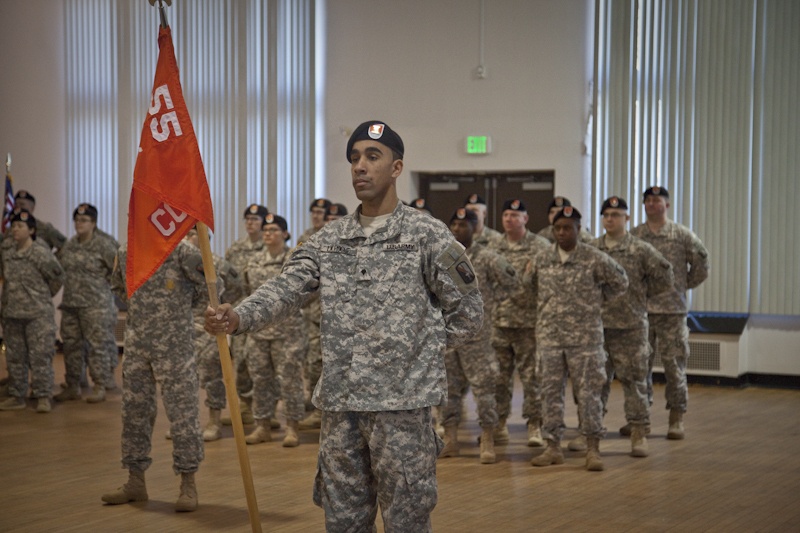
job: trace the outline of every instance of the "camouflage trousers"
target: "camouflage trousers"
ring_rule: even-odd
[[[688,388],[686,374],[686,367],[689,354],[689,332],[686,322],[686,314],[648,314],[649,328],[649,340],[652,350],[649,358],[647,380],[649,404],[653,404],[653,382],[652,378],[653,364],[657,353],[660,357],[664,370],[666,385],[665,391],[666,401],[666,408],[686,412],[688,401]]]
[[[235,383],[238,396],[241,397],[249,396],[253,388],[253,384],[248,371],[245,357],[246,353],[245,347],[247,335],[240,335],[230,337],[230,350],[232,355],[234,371],[236,372]]]
[[[485,428],[493,428],[497,425],[498,419],[496,404],[496,385],[499,371],[497,362],[490,340],[486,338],[470,342],[454,350],[447,350],[445,354],[445,363],[447,378],[448,396],[446,404],[442,409],[442,425],[459,425],[461,418],[464,392],[470,385],[477,404],[480,427]]]
[[[650,426],[647,390],[647,377],[648,359],[650,352],[647,327],[636,329],[604,329],[604,346],[608,356],[606,364],[607,380],[603,388],[602,399],[605,414],[609,395],[611,383],[616,375],[622,386],[624,397],[624,410],[627,422],[633,425]]]
[[[269,419],[275,416],[275,405],[279,398],[283,400],[285,413],[287,420],[302,420],[305,415],[304,389],[302,377],[302,365],[307,349],[307,338],[302,330],[295,335],[288,335],[283,339],[261,340],[252,335],[248,335],[245,345],[246,361],[248,371],[253,383],[252,405],[253,417],[257,419]],[[280,393],[276,394],[275,382]]]
[[[581,435],[602,438],[605,432],[603,425],[602,389],[606,382],[606,355],[602,346],[585,346],[561,348],[541,347],[537,348],[537,358],[538,374],[541,380],[541,395],[543,410],[543,421],[542,428],[545,438],[560,442],[564,431],[565,388],[568,375],[572,381],[573,388],[577,391],[578,410]]]
[[[48,312],[47,316],[31,319],[19,319],[7,318],[3,319],[3,333],[6,346],[6,359],[9,376],[9,395],[18,398],[23,398],[27,396],[29,380],[29,369],[31,376],[31,387],[33,394],[36,398],[49,398],[52,394],[54,374],[52,361],[55,353],[56,328],[53,314]]]
[[[540,400],[540,381],[536,369],[536,345],[534,328],[517,328],[493,327],[491,343],[494,348],[499,369],[496,391],[497,411],[500,419],[507,419],[510,415],[513,390],[513,375],[516,367],[523,388],[523,398],[522,417],[537,424],[542,418],[542,406]]]
[[[211,409],[223,410],[226,405],[226,394],[216,337],[208,334],[204,328],[204,317],[195,317],[195,330],[194,345],[197,363],[200,387],[206,391],[205,406]]]
[[[123,359],[122,427],[122,464],[125,469],[146,470],[152,462],[150,455],[152,434],[157,412],[157,398],[156,383],[160,385],[162,401],[169,421],[173,448],[173,469],[176,474],[196,472],[205,455],[199,417],[198,375],[195,356],[184,348],[166,350],[162,353],[139,353],[135,350],[127,350]]]
[[[84,355],[86,354],[88,371],[94,384],[104,386],[112,381],[114,368],[111,364],[112,358],[118,358],[118,352],[111,317],[112,312],[111,308],[90,307],[78,308],[62,307],[60,334],[63,342],[63,352],[65,364],[66,383],[70,386],[79,386],[84,367]]]
[[[437,502],[436,459],[444,445],[432,426],[431,407],[405,411],[363,412],[335,412],[323,411],[322,415],[318,463],[313,495],[314,503],[324,509],[327,533],[358,533],[375,531],[375,521],[379,504],[386,533],[423,533],[432,531],[430,516]]]

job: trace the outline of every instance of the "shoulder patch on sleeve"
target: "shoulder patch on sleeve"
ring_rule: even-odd
[[[439,256],[438,261],[443,269],[445,270],[461,292],[465,294],[474,289],[477,285],[475,273],[462,245],[454,240],[443,253]]]

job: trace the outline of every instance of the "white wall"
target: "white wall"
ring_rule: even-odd
[[[589,159],[581,152],[587,113],[587,97],[592,66],[592,31],[593,3],[589,0],[485,0],[484,54],[488,77],[480,81],[472,73],[479,63],[480,0],[331,0],[327,2],[327,78],[325,112],[327,196],[354,208],[357,202],[351,188],[345,146],[349,132],[364,120],[383,119],[402,136],[406,147],[405,170],[399,186],[400,197],[408,202],[415,194],[410,179],[412,171],[458,171],[556,169],[556,192],[570,197],[582,210],[589,199]],[[466,156],[463,149],[464,138],[471,134],[491,134],[494,151],[489,156]]]
[[[748,321],[747,328],[747,371],[751,373],[764,374],[800,375],[800,317],[796,316],[758,315],[752,315]]]
[[[51,222],[67,235],[72,233],[66,197],[65,155],[65,94],[63,60],[63,3],[49,0],[1,0],[0,5],[0,20],[2,24],[0,35],[0,157],[5,164],[7,152],[12,154],[11,174],[14,180],[14,190],[27,189],[37,198],[35,216]]]

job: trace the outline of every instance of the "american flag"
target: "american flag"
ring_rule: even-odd
[[[12,179],[10,173],[6,173],[5,186],[5,198],[3,210],[2,225],[1,229],[2,233],[6,232],[10,225],[10,220],[14,210],[15,202],[12,185]]]

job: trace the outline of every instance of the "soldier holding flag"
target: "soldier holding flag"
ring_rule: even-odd
[[[314,502],[324,509],[327,531],[373,531],[379,505],[387,531],[431,531],[430,515],[437,501],[436,460],[443,443],[432,427],[431,407],[442,404],[446,396],[444,352],[469,340],[480,328],[483,315],[482,300],[469,258],[444,223],[403,204],[397,196],[396,181],[402,172],[404,145],[399,135],[381,121],[367,121],[355,129],[345,150],[351,169],[353,188],[361,203],[356,212],[326,226],[296,248],[279,276],[266,282],[235,309],[226,304],[206,311],[206,330],[214,334],[251,332],[281,319],[319,293],[321,306],[322,374],[313,394],[314,405],[322,411],[318,468],[314,489]]]
[[[115,505],[148,499],[143,473],[150,466],[151,436],[156,414],[156,382],[160,385],[173,443],[173,470],[183,478],[175,511],[194,511],[198,505],[194,476],[204,455],[199,419],[198,374],[193,348],[193,324],[192,305],[204,291],[205,285],[201,255],[198,249],[181,240],[199,221],[213,228],[213,214],[208,186],[197,142],[183,97],[169,28],[164,21],[159,32],[159,52],[151,104],[145,121],[135,168],[129,208],[128,243],[120,249],[117,269],[112,276],[112,284],[117,294],[128,299],[125,341],[126,356],[123,361],[122,434],[122,466],[130,472],[127,484],[102,496],[104,502]]]

